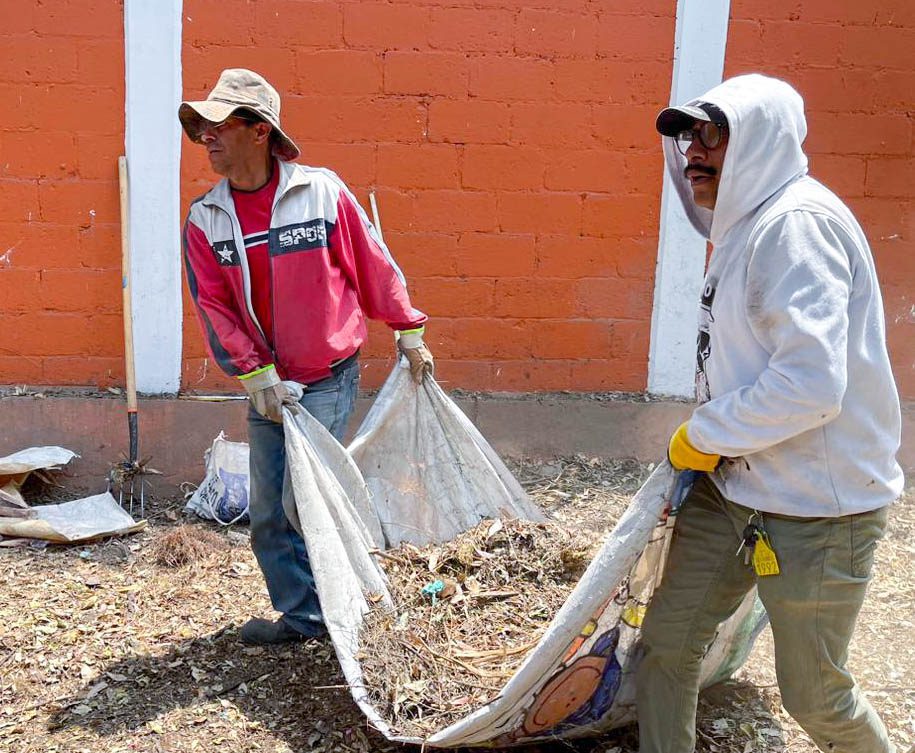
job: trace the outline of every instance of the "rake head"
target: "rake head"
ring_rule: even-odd
[[[149,475],[161,475],[161,472],[148,466],[149,458],[139,461],[133,461],[125,458],[111,466],[107,476],[108,487],[107,491],[118,498],[119,505],[133,516],[136,493],[139,492],[139,514],[142,519],[145,515],[145,490],[147,482],[145,477]]]

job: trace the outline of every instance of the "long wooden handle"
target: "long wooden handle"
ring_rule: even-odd
[[[118,162],[121,232],[122,270],[122,297],[125,352],[125,364],[128,418],[130,434],[130,459],[135,462],[137,453],[136,424],[137,400],[134,355],[131,284],[129,218],[129,202],[127,160],[125,156],[119,156]]]

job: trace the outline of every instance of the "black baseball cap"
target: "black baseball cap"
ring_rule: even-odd
[[[656,120],[656,129],[663,136],[673,137],[685,130],[690,130],[697,121],[715,122],[726,126],[727,120],[723,112],[715,105],[705,102],[696,102],[692,104],[669,107],[660,112]]]

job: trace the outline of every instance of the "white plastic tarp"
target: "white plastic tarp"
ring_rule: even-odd
[[[55,469],[67,464],[71,459],[78,457],[76,453],[58,446],[39,446],[25,449],[4,457],[0,458],[0,504],[4,503],[20,507],[27,507],[19,491],[22,484],[31,472],[44,469]]]
[[[421,544],[447,541],[478,524],[483,519],[505,517],[541,521],[545,518],[478,430],[434,380],[426,378],[420,387],[413,382],[404,361],[394,367],[348,449],[363,474],[389,547],[405,542]]]
[[[672,529],[671,503],[683,495],[684,480],[665,461],[640,489],[540,641],[493,701],[424,740],[395,736],[388,723],[368,701],[358,656],[358,632],[369,601],[391,604],[383,573],[368,553],[373,537],[335,475],[348,464],[326,439],[330,436],[316,420],[287,414],[285,421],[287,455],[294,498],[329,632],[353,697],[376,728],[391,739],[439,747],[516,745],[543,739],[580,737],[619,726],[635,719],[633,673],[640,656],[639,628],[652,593],[661,576]],[[398,364],[379,396],[351,448],[373,497],[387,541],[407,540],[419,544],[450,538],[495,512],[541,517],[484,439],[431,379],[418,389],[409,382],[409,373]],[[704,685],[723,679],[742,663],[765,619],[754,594],[749,595],[734,616],[721,627],[702,667]],[[444,448],[452,448],[462,479],[456,482],[443,466]]]
[[[0,534],[5,536],[48,540],[57,543],[72,543],[92,540],[106,536],[135,532],[145,527],[146,521],[137,522],[122,508],[110,493],[104,493],[60,504],[44,505],[29,508],[27,518],[0,517]]]
[[[345,509],[333,512],[336,517],[341,517],[351,535],[373,547],[384,547],[384,536],[381,525],[364,478],[350,454],[317,420],[304,410],[294,417],[295,424],[301,429],[309,460],[315,463],[314,482],[324,481],[335,486],[330,490],[334,499],[340,500],[337,504]],[[283,502],[285,512],[296,530],[301,533],[299,510],[289,482],[294,466],[288,462]],[[323,485],[316,485],[315,494],[325,493]],[[320,469],[330,470],[330,475],[323,474]],[[289,443],[288,429],[286,435],[287,451]]]
[[[361,481],[358,471],[346,451],[320,423],[305,411],[295,415],[285,408],[284,421],[288,476],[287,492],[293,495],[291,501],[283,501],[289,517],[305,541],[325,622],[339,656],[354,657],[358,649],[358,630],[368,606],[367,596],[372,596],[385,605],[392,606],[385,575],[370,552],[381,540],[380,528],[373,512],[366,507],[361,514],[347,492]],[[368,499],[364,491],[355,493]]]

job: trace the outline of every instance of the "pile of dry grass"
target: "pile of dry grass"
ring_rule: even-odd
[[[367,615],[361,634],[360,660],[371,701],[398,733],[422,737],[459,719],[495,695],[535,645],[596,552],[600,542],[589,532],[574,533],[554,523],[540,524],[516,520],[486,521],[445,544],[422,547],[404,545],[385,554],[384,563],[397,611],[393,614],[379,608]]]
[[[225,540],[216,533],[197,526],[182,525],[174,528],[153,542],[152,549],[152,556],[155,563],[162,566],[174,568],[195,564],[199,561],[205,559],[210,555],[225,548]]]

